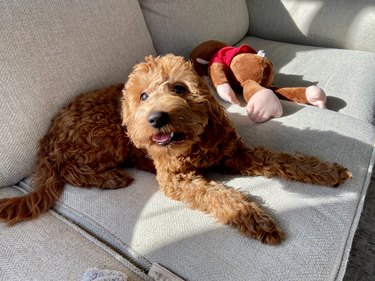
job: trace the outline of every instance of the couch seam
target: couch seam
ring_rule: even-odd
[[[77,233],[91,243],[98,247],[109,255],[111,256],[123,265],[128,269],[140,277],[145,280],[149,279],[146,272],[139,268],[135,265],[129,260],[125,257],[118,253],[109,245],[99,239],[91,233],[75,223],[75,222],[70,220],[53,209],[48,211],[55,217],[65,224],[73,229]]]
[[[53,208],[53,211],[60,215],[92,236],[99,241],[105,244],[112,249],[122,255],[137,267],[147,273],[150,269],[152,263],[142,255],[133,249],[114,234],[79,210],[71,206],[67,205],[62,202],[57,202]],[[81,217],[79,218],[85,222],[79,223],[74,217]],[[106,236],[114,242],[112,243],[105,239]],[[92,226],[93,231],[89,230]],[[121,247],[126,248],[122,251]],[[101,232],[105,235],[100,235]],[[87,228],[85,224],[89,226]]]
[[[152,280],[147,274],[148,270],[144,270],[144,268],[137,266],[134,262],[134,258],[127,255],[122,256],[122,251],[119,253],[114,249],[107,243],[101,239],[95,236],[92,232],[88,231],[80,225],[61,214],[54,209],[50,209],[47,212],[70,228],[81,237],[82,237],[87,241],[100,249],[113,258],[129,270],[131,271],[139,277],[144,280]],[[18,185],[11,186],[24,194],[28,193],[26,189]],[[120,240],[112,234],[108,232],[108,235],[115,237],[116,240]],[[28,185],[24,182],[22,182],[23,185]],[[126,245],[127,248],[130,247]]]
[[[118,255],[122,255],[124,259],[137,268],[144,274],[150,270],[152,263],[142,255],[130,247],[130,246],[100,224],[93,220],[88,216],[77,209],[64,203],[61,200],[56,202],[54,206],[48,212],[54,213],[56,217],[62,218],[82,231],[94,239],[106,246],[112,251],[116,252]],[[19,184],[25,186],[14,186],[19,190],[26,195],[32,189],[26,181],[22,180]],[[79,218],[85,222],[79,223],[76,217],[81,217]],[[105,240],[106,235],[113,243]],[[89,230],[92,226],[93,231]],[[124,246],[125,250],[120,249]],[[105,235],[100,235],[101,232]]]

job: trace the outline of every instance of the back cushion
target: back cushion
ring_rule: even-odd
[[[0,186],[13,184],[32,172],[37,148],[37,142],[47,130],[51,119],[63,105],[80,93],[117,82],[125,82],[132,66],[146,55],[155,53],[138,1],[134,0],[119,0],[105,1],[95,0],[73,1],[51,0],[38,0],[34,1],[0,1],[0,94],[1,98],[0,111]]]
[[[362,0],[358,1],[348,0],[312,1],[288,0],[247,0],[249,11],[250,22],[249,27],[249,35],[255,36],[266,39],[297,44],[361,50],[375,52],[375,4],[374,0]]]
[[[160,54],[165,54],[170,52],[187,57],[191,50],[197,45],[203,41],[214,39],[226,42],[228,44],[234,44],[240,41],[246,35],[248,28],[248,12],[245,0],[176,0],[172,1],[152,0],[139,0],[145,17],[146,22],[152,37],[156,51]]]

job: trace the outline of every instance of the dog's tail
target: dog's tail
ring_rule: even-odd
[[[64,183],[61,179],[55,164],[46,157],[42,157],[38,154],[38,159],[36,167],[35,176],[36,190],[24,196],[12,198],[6,198],[0,199],[0,221],[5,222],[10,225],[13,225],[21,221],[37,218],[39,216],[44,212],[51,208],[61,195],[64,187]]]

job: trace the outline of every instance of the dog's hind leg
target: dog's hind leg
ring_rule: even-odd
[[[61,177],[68,183],[80,187],[97,187],[105,189],[111,189],[122,188],[128,186],[133,180],[133,178],[127,174],[125,170],[121,168],[116,168],[99,171],[93,169],[87,166],[80,166],[71,165],[64,167],[61,171]]]
[[[342,183],[347,179],[352,177],[351,173],[344,167],[336,163],[330,163],[322,161],[315,157],[298,154],[290,154],[271,150],[260,147],[248,148],[243,145],[239,145],[237,151],[230,157],[223,161],[227,172],[233,174],[240,174],[254,176],[264,176],[271,177],[278,176],[289,180],[293,180],[307,183],[327,186],[336,187]]]
[[[212,181],[208,181],[204,178],[194,173],[189,174],[163,175],[158,174],[158,180],[162,191],[170,198],[184,202],[191,208],[200,210],[213,216],[220,222],[235,227],[244,235],[258,240],[267,244],[278,244],[285,238],[285,234],[277,225],[273,218],[264,211],[254,202],[250,202],[248,198],[236,190],[225,186],[223,184]]]

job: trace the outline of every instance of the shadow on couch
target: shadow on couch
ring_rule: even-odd
[[[230,117],[241,135],[249,145],[260,145],[292,153],[299,152],[319,157],[327,161],[337,162],[346,166],[353,172],[353,178],[338,188],[321,187],[286,181],[278,178],[250,177],[222,175],[210,173],[206,177],[225,182],[228,185],[247,193],[253,199],[269,210],[288,234],[288,239],[279,247],[266,246],[254,240],[240,236],[237,231],[216,223],[214,219],[200,212],[188,209],[180,202],[172,201],[160,192],[154,175],[134,169],[129,169],[129,173],[136,179],[128,188],[118,190],[82,189],[67,185],[61,200],[56,205],[54,210],[66,217],[129,259],[135,264],[147,272],[153,262],[159,262],[182,276],[189,274],[189,278],[199,277],[205,270],[214,276],[221,273],[228,277],[233,273],[244,274],[243,270],[248,270],[250,274],[277,274],[273,272],[267,272],[267,268],[281,270],[280,274],[296,274],[300,270],[304,270],[304,275],[317,274],[314,270],[325,276],[338,272],[341,262],[342,254],[347,255],[356,225],[355,220],[361,208],[361,200],[365,193],[367,183],[363,180],[371,178],[368,168],[373,150],[374,128],[370,125],[365,128],[356,126],[357,120],[343,115],[341,122],[331,118],[333,113],[320,114],[318,120],[300,119],[304,116],[313,116],[314,111],[318,109],[283,102],[287,116],[258,125],[250,124],[248,118],[241,113],[228,112]],[[254,259],[244,261],[240,251],[253,252]],[[327,265],[319,270],[316,266],[322,264]],[[324,131],[317,128],[324,123]],[[271,263],[279,264],[274,267]]]

